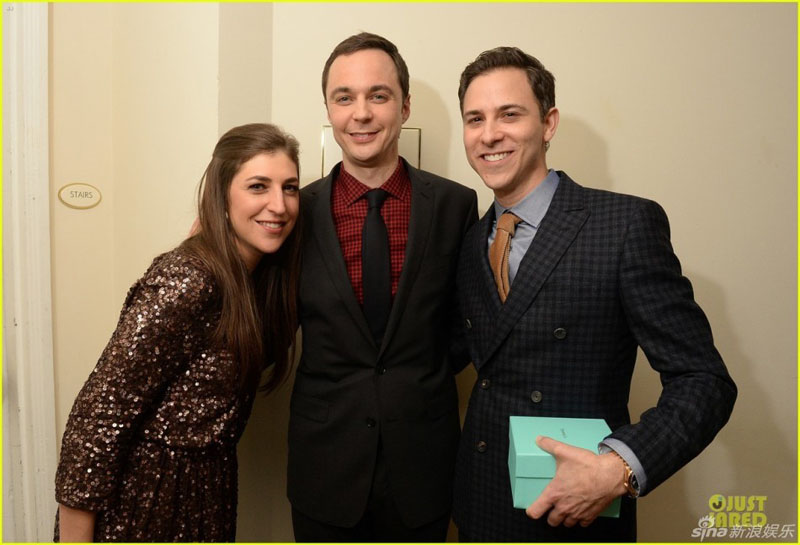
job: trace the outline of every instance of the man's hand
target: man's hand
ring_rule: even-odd
[[[552,526],[557,526],[563,523],[565,527],[573,527],[577,523],[586,528],[616,498],[625,494],[626,490],[623,483],[626,471],[622,459],[613,453],[598,455],[588,450],[571,446],[548,437],[539,436],[535,442],[540,448],[553,455],[556,461],[556,475],[537,499],[526,510],[527,516],[537,520],[549,511],[547,522]]]
[[[189,237],[193,236],[199,233],[201,228],[199,220],[199,218],[195,218],[188,234]]]

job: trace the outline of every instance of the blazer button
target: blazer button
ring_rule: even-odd
[[[554,329],[553,334],[555,338],[560,340],[564,339],[567,335],[567,330],[562,327],[561,327]]]
[[[490,386],[490,380],[486,378],[485,378],[481,380],[479,384],[481,389],[487,390]]]
[[[472,326],[470,319],[466,319],[465,322],[466,328],[471,330]]]
[[[385,367],[380,367],[376,369],[377,373],[381,375],[385,374],[387,370],[386,369]]]
[[[481,453],[485,452],[487,449],[487,443],[484,441],[479,441],[476,445],[476,450]]]
[[[541,392],[537,390],[535,390],[531,393],[530,397],[532,402],[537,403],[541,402],[543,397]]]
[[[366,418],[365,422],[368,428],[373,428],[376,426],[376,422],[374,419],[370,418]]]

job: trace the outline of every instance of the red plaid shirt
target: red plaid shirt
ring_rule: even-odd
[[[332,189],[332,212],[334,222],[353,289],[359,303],[363,305],[363,290],[361,252],[362,244],[362,231],[368,207],[364,194],[371,189],[346,172],[342,164]],[[405,255],[411,206],[411,187],[410,180],[402,162],[398,159],[398,165],[394,172],[380,187],[389,194],[380,211],[387,228],[389,240],[391,264],[392,296],[396,293]]]

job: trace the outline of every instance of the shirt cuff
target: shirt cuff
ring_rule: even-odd
[[[636,478],[639,488],[639,495],[644,495],[647,489],[647,481],[646,474],[638,458],[630,448],[624,443],[618,439],[608,437],[601,442],[598,446],[598,450],[600,454],[604,454],[613,450],[629,465]]]

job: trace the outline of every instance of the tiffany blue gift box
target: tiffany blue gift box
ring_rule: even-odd
[[[605,421],[601,419],[511,416],[509,430],[509,455],[508,462],[514,507],[524,509],[534,502],[555,475],[556,465],[554,457],[536,445],[535,440],[538,435],[546,436],[570,445],[596,452],[598,444],[611,433]],[[616,498],[600,516],[619,518],[620,499]]]

